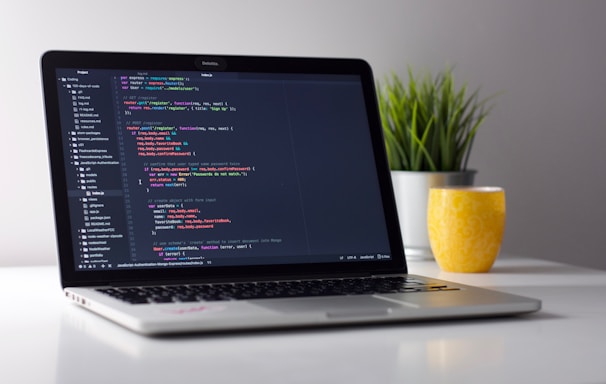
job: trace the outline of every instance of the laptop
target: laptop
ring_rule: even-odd
[[[371,67],[361,59],[52,51],[43,54],[41,64],[61,282],[67,299],[133,331],[146,335],[270,328],[325,326],[519,314],[540,310],[539,300],[408,274],[384,144]]]

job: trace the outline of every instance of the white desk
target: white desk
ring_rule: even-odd
[[[57,268],[51,267],[0,268],[0,301],[3,305],[0,318],[0,382],[5,384],[22,383],[35,384],[152,383],[373,383],[601,383],[606,382],[606,272],[579,268],[545,261],[501,257],[490,274],[453,274],[440,272],[434,262],[410,263],[410,272],[531,296],[543,300],[543,309],[538,313],[522,317],[315,330],[305,330],[153,339],[136,335],[63,300],[59,285]]]

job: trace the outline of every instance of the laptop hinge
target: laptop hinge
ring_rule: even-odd
[[[114,282],[107,285],[114,287],[145,286],[185,285],[200,284],[227,283],[239,283],[248,282],[271,281],[301,280],[324,279],[336,279],[343,278],[366,277],[374,276],[369,273],[339,273],[338,275],[334,274],[293,275],[267,276],[241,277],[194,279],[164,280],[142,281]]]

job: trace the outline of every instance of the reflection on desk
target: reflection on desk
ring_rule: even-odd
[[[103,383],[111,382],[146,383],[188,382],[237,383],[439,383],[510,382],[593,383],[606,381],[606,367],[602,361],[606,353],[606,308],[603,304],[606,293],[606,272],[579,268],[537,260],[501,257],[489,274],[453,274],[441,272],[433,262],[412,262],[410,272],[469,284],[494,288],[543,300],[543,310],[537,313],[519,317],[325,329],[151,338],[139,336],[63,300],[55,267],[0,268],[0,297],[9,305],[1,321],[0,380],[7,383]]]

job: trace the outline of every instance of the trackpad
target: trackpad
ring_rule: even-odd
[[[324,312],[329,317],[369,316],[386,315],[390,314],[395,308],[402,308],[402,304],[368,296],[345,296],[341,297],[329,297],[267,300],[260,300],[253,302],[257,305],[280,312],[294,314],[304,312]]]

